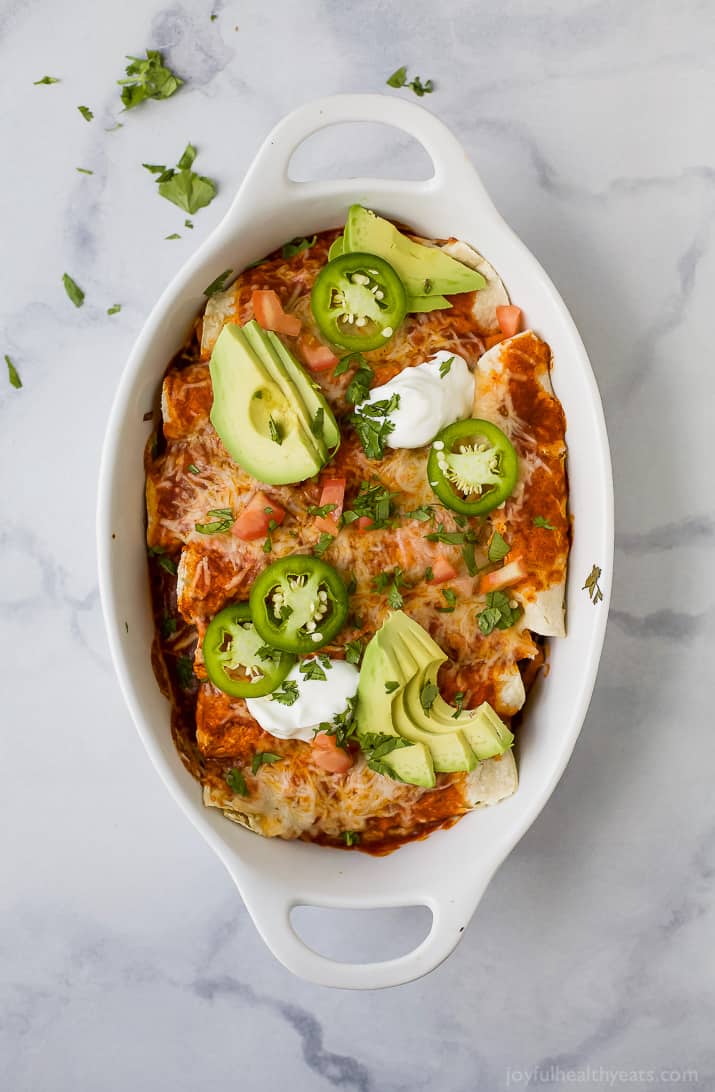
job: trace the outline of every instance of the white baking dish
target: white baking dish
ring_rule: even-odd
[[[170,791],[228,868],[258,929],[275,956],[293,972],[322,985],[373,989],[403,983],[431,971],[453,950],[496,869],[536,817],[553,790],[569,758],[586,713],[593,688],[605,630],[613,552],[613,495],[608,444],[598,391],[583,344],[561,298],[540,266],[500,217],[456,138],[429,112],[398,97],[346,95],[311,102],[287,116],[267,137],[222,223],[179,272],[151,312],[128,360],[109,420],[101,468],[98,507],[98,548],[101,596],[114,663],[125,698],[150,757]],[[202,290],[224,269],[238,271],[290,238],[340,225],[351,203],[359,202],[433,237],[456,236],[475,246],[496,268],[527,320],[551,345],[555,360],[553,382],[568,419],[570,500],[575,529],[567,596],[568,638],[551,642],[550,673],[530,695],[519,747],[520,789],[500,805],[469,814],[451,830],[438,832],[385,858],[260,837],[227,821],[219,810],[203,808],[200,788],[183,767],[171,739],[168,706],[153,677],[150,654],[154,626],[148,587],[145,542],[143,447],[153,425],[142,418],[155,401],[162,373],[205,301]],[[384,122],[407,132],[424,146],[435,167],[428,181],[359,179],[297,183],[288,177],[288,160],[306,137],[327,126],[356,121]],[[365,964],[337,963],[308,949],[292,928],[289,912],[300,905],[340,908],[371,908],[425,905],[433,912],[432,930],[411,953],[384,962]],[[603,601],[594,605],[582,586],[594,563],[600,566]]]

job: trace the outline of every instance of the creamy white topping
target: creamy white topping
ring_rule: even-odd
[[[296,682],[298,689],[298,698],[292,705],[286,705],[272,699],[272,695],[245,700],[250,713],[265,731],[280,739],[299,739],[308,742],[312,741],[315,729],[322,722],[329,722],[337,715],[345,711],[349,700],[356,694],[359,677],[359,669],[345,661],[333,660],[321,665],[327,679],[307,679],[299,667],[311,661],[302,660],[294,665],[285,681]]]
[[[399,395],[399,405],[387,416],[395,426],[385,441],[390,448],[419,448],[429,443],[441,429],[456,421],[471,416],[474,396],[474,378],[462,356],[442,349],[426,362],[403,370],[388,382],[371,390],[367,400],[372,403],[389,399],[395,394]]]

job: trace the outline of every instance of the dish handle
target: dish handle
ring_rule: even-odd
[[[399,896],[371,897],[362,907],[358,898],[332,896],[321,899],[289,892],[283,885],[278,885],[274,876],[268,877],[252,871],[248,873],[242,868],[240,873],[229,867],[256,927],[272,953],[292,973],[317,985],[348,989],[378,989],[404,984],[428,974],[446,959],[457,945],[493,873],[481,876],[477,888],[472,887],[466,899],[464,889],[460,897],[450,892],[404,892]],[[291,912],[298,907],[345,910],[406,908],[418,905],[427,907],[432,914],[432,923],[428,935],[412,950],[394,959],[367,963],[340,962],[322,955],[308,946],[297,933],[291,920]]]
[[[297,192],[307,197],[329,191],[332,195],[343,190],[349,195],[362,187],[379,185],[382,190],[416,194],[455,193],[461,186],[469,186],[471,206],[476,203],[493,212],[494,207],[479,177],[460,143],[446,125],[426,109],[398,97],[378,94],[342,94],[312,101],[299,107],[280,121],[269,134],[257,154],[229,213],[243,204],[249,191],[255,191],[257,199],[265,199],[266,187],[270,188],[272,204],[295,197]],[[422,146],[433,163],[434,174],[426,180],[403,180],[358,178],[324,181],[296,181],[289,176],[289,165],[294,152],[310,136],[330,126],[361,122],[385,124],[406,132]]]

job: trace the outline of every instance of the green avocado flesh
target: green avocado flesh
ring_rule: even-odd
[[[339,445],[340,435],[335,419],[326,401],[278,337],[263,330],[254,320],[243,326],[228,323],[219,335],[210,360],[213,400],[210,419],[230,457],[256,479],[267,484],[286,484],[302,481],[316,474]]]
[[[439,248],[416,243],[400,232],[389,221],[358,205],[353,205],[349,211],[344,231],[343,248],[345,253],[356,251],[375,254],[386,260],[397,272],[413,305],[417,298],[427,298],[433,301],[445,296],[483,289],[487,283],[481,274],[453,258]],[[419,310],[431,310],[449,305],[448,300]],[[407,310],[416,310],[415,305]]]
[[[477,762],[503,753],[512,746],[514,736],[486,701],[477,709],[458,713],[437,692],[433,699],[439,667],[448,658],[421,626],[400,610],[391,614],[366,648],[361,669],[356,712],[358,739],[376,733],[386,736],[399,736],[411,743],[387,754],[382,761],[402,780],[423,787],[432,787],[435,783],[435,773],[469,771],[475,768]]]

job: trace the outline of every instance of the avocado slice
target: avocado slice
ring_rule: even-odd
[[[335,417],[321,389],[309,377],[281,340],[272,332],[263,332],[266,339],[280,358],[286,371],[297,389],[310,418],[310,428],[316,432],[318,438],[327,448],[330,456],[334,455],[340,445],[341,436]],[[316,428],[316,419],[320,424],[320,428]],[[322,415],[317,416],[322,409]]]
[[[438,310],[452,309],[452,304],[443,295],[432,295],[430,296],[408,296],[407,301],[407,312],[412,313],[426,313]]]
[[[270,374],[249,343],[241,327],[236,324],[226,324],[217,340],[210,361],[210,372],[213,390],[213,402],[210,419],[231,458],[256,479],[267,484],[287,484],[305,480],[320,471],[322,462],[311,434],[305,431],[297,414],[281,387]]]
[[[344,236],[338,236],[331,245],[328,252],[328,261],[331,261],[344,253]]]
[[[455,294],[483,289],[487,285],[483,276],[437,248],[415,243],[397,230],[389,221],[358,205],[352,205],[349,211],[344,230],[343,245],[345,254],[356,251],[375,254],[386,260],[399,275],[409,297]]]
[[[412,746],[395,749],[381,760],[391,768],[396,778],[406,783],[425,788],[433,788],[436,783],[434,767],[430,751],[423,743],[416,743]]]
[[[293,407],[304,432],[315,450],[321,465],[327,461],[328,453],[321,429],[317,436],[311,428],[312,419],[298,389],[272,342],[268,340],[268,335],[255,320],[251,320],[242,327],[245,338],[263,364],[268,373],[281,389],[289,405]],[[281,346],[279,339],[275,338],[276,342]]]
[[[393,723],[398,733],[411,741],[424,743],[430,751],[436,772],[456,772],[473,770],[477,764],[477,759],[465,737],[453,722],[450,730],[432,731],[429,717],[417,699],[417,707],[407,705],[406,690],[393,702],[392,709]],[[412,681],[420,682],[421,678],[417,676]]]

